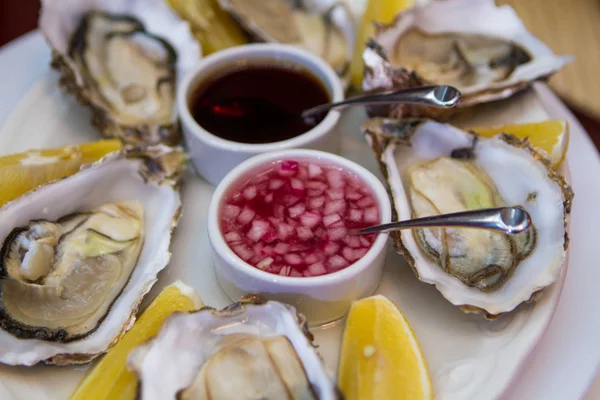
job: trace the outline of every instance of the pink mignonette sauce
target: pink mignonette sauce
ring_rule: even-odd
[[[373,243],[376,235],[348,235],[347,229],[366,227],[380,222],[380,212],[374,194],[364,181],[356,175],[338,166],[315,161],[298,161],[286,160],[271,163],[251,172],[243,183],[234,186],[225,197],[221,210],[220,224],[224,238],[230,248],[244,261],[263,271],[284,276],[305,277],[324,275],[344,269],[365,255]]]

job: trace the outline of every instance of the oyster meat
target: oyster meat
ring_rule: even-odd
[[[56,364],[87,363],[113,346],[133,323],[138,305],[157,279],[156,275],[168,264],[171,233],[179,218],[180,200],[176,185],[181,168],[180,159],[173,154],[182,154],[181,150],[160,146],[144,153],[140,148],[134,156],[117,151],[67,178],[44,185],[0,208],[0,362],[15,365],[31,365],[41,361]]]
[[[292,44],[301,46],[324,58],[342,77],[347,75],[352,57],[354,42],[354,32],[352,14],[342,3],[329,1],[305,4],[309,2],[294,2],[287,0],[219,0],[221,7],[228,11],[252,37],[260,41]]]
[[[376,118],[366,122],[363,129],[377,156],[390,187],[398,220],[485,208],[507,206],[520,206],[527,210],[532,219],[532,226],[523,233],[509,235],[495,231],[464,228],[427,228],[392,233],[397,249],[403,254],[420,280],[434,285],[452,303],[469,312],[483,312],[490,318],[512,310],[525,301],[535,300],[537,293],[557,280],[564,264],[567,245],[566,223],[573,195],[564,178],[551,168],[548,160],[530,146],[528,142],[509,135],[499,135],[490,139],[480,138],[452,126],[425,120],[396,120]]]
[[[535,80],[547,78],[562,68],[571,58],[564,56],[557,56],[544,44],[528,32],[513,10],[508,6],[495,7],[493,0],[458,0],[450,2],[433,1],[422,7],[418,7],[401,13],[390,25],[380,26],[363,55],[366,68],[362,88],[368,92],[373,92],[432,84],[442,84],[455,86],[463,93],[458,108],[509,97],[528,86]],[[371,109],[371,114],[394,117],[426,116],[441,119],[451,116],[456,110],[440,110],[411,105],[394,105]]]
[[[112,2],[104,8],[98,7],[90,0],[74,6],[67,1],[44,0],[40,20],[40,27],[53,48],[53,65],[62,75],[60,79],[61,87],[75,96],[79,102],[90,107],[92,111],[92,122],[104,136],[119,138],[129,144],[175,144],[181,141],[175,106],[175,97],[177,74],[184,71],[183,65],[190,65],[188,52],[199,58],[199,50],[190,33],[175,29],[180,21],[173,21],[168,14],[158,21],[149,16],[155,1],[147,1],[145,14],[139,15],[140,2]],[[159,23],[169,26],[174,30],[164,36],[156,36],[154,28]],[[157,11],[172,13],[165,5]],[[180,51],[185,51],[184,60],[179,62]],[[150,26],[147,21],[154,22]],[[61,23],[66,26],[57,27]]]
[[[129,356],[128,365],[138,376],[140,380],[138,396],[143,400],[158,399],[256,399],[337,399],[337,389],[328,377],[312,345],[312,339],[304,319],[290,306],[274,301],[265,302],[256,296],[250,295],[243,298],[239,302],[219,311],[206,307],[196,312],[175,314],[167,320],[156,337],[132,351]],[[171,365],[166,371],[163,365]]]

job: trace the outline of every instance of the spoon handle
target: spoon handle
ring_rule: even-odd
[[[432,227],[463,227],[495,230],[510,234],[518,233],[527,229],[531,224],[531,219],[527,211],[520,207],[501,207],[438,215],[378,225],[357,230],[354,234],[364,234],[391,230],[402,229]]]
[[[460,92],[455,88],[451,86],[441,86],[433,85],[414,88],[391,91],[370,95],[359,96],[344,100],[339,102],[323,104],[303,111],[301,116],[305,118],[330,110],[328,109],[343,107],[360,104],[360,105],[394,103],[406,103],[423,104],[440,108],[452,108],[457,104],[460,98]]]

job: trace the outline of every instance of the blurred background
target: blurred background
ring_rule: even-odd
[[[528,28],[558,54],[567,54],[575,56],[575,60],[551,79],[550,85],[576,115],[598,148],[600,148],[600,74],[598,70],[600,61],[600,0],[496,0],[496,4],[510,4],[517,12]],[[40,4],[39,0],[26,0],[20,1],[0,0],[0,46],[36,28]]]

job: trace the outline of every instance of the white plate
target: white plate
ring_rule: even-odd
[[[431,287],[417,281],[398,255],[390,254],[385,275],[379,291],[395,301],[404,312],[416,331],[429,365],[438,398],[477,399],[496,398],[507,388],[517,369],[541,335],[551,316],[554,302],[558,299],[558,285],[550,290],[542,301],[534,307],[526,307],[514,315],[491,323],[474,316],[466,316],[451,306]],[[31,36],[0,57],[0,76],[11,87],[1,92],[2,106],[23,96],[16,108],[12,111],[0,133],[0,153],[96,140],[97,136],[90,126],[87,113],[68,96],[63,95],[57,88],[55,73],[47,71],[48,53],[38,36]],[[591,230],[577,211],[580,203],[599,204],[600,191],[592,192],[592,196],[585,196],[586,190],[595,190],[581,178],[590,177],[590,165],[600,172],[598,159],[588,155],[587,163],[582,165],[581,152],[590,151],[583,132],[573,128],[572,149],[577,149],[578,158],[569,157],[577,198],[572,223],[571,263],[580,269],[571,268],[566,280],[565,295],[559,305],[558,312],[567,301],[572,307],[562,312],[562,319],[570,319],[573,327],[586,324],[592,328],[599,322],[586,316],[594,315],[592,305],[600,297],[597,291],[586,291],[600,274],[593,267]],[[229,302],[216,283],[210,262],[205,225],[206,211],[212,188],[190,173],[188,183],[184,188],[184,216],[174,238],[172,263],[155,287],[154,294],[163,286],[180,277],[195,286],[206,303],[219,307]],[[551,358],[554,351],[562,351],[571,345],[571,351],[559,358],[553,358],[554,368],[536,361],[540,351],[520,372],[531,376],[526,381],[520,376],[512,383],[510,398],[576,398],[583,392],[600,357],[600,350],[583,331],[567,330],[568,336],[561,337],[562,347],[558,349],[556,333],[552,344],[541,343],[542,357]],[[33,368],[0,367],[0,398],[66,398],[83,374],[82,370],[38,366]],[[503,106],[508,110],[490,105],[484,122],[539,120],[547,118],[547,114],[536,95],[529,94]],[[363,115],[355,111],[345,115],[344,155],[375,171],[377,165],[358,131]],[[330,370],[335,370],[341,325],[316,332],[320,349]],[[577,366],[577,381],[569,381],[563,372],[572,370]],[[568,286],[574,279],[581,290],[571,287],[571,298],[566,297]],[[25,87],[41,73],[43,77],[27,92]],[[7,116],[8,107],[0,110],[0,118]],[[570,369],[564,369],[564,361],[571,358]],[[552,95],[547,91],[543,97],[553,100]],[[554,391],[544,391],[550,386],[557,386]],[[589,207],[596,217],[599,210]],[[573,353],[588,359],[573,358]]]

